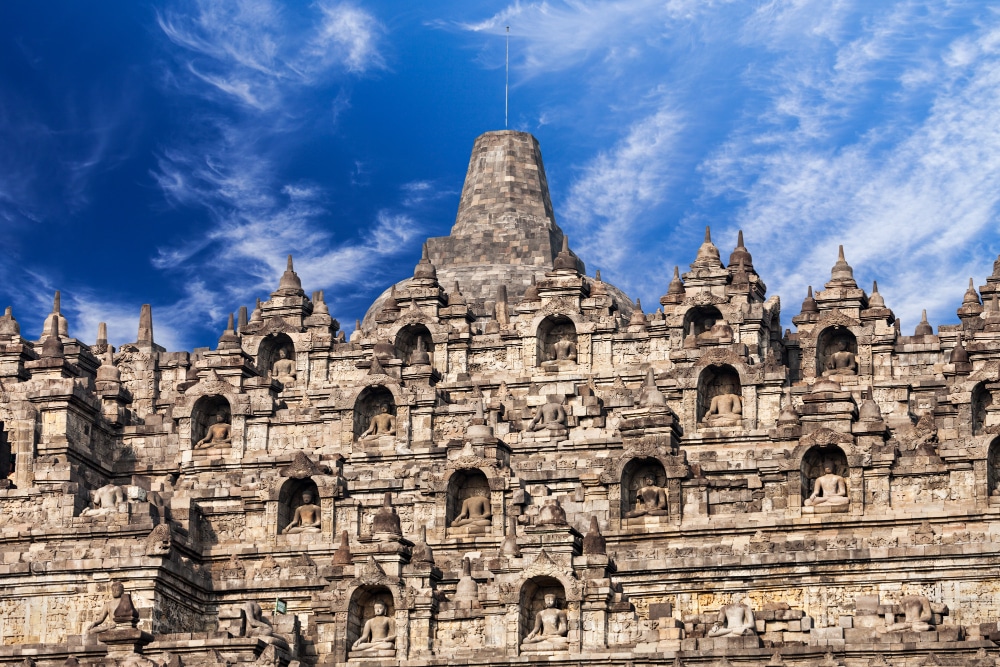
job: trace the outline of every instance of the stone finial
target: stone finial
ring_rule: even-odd
[[[969,364],[969,359],[966,348],[964,347],[962,334],[959,333],[956,344],[952,351],[950,359],[950,363],[955,364]]]
[[[293,265],[293,258],[290,253],[287,257],[286,269],[279,281],[278,292],[294,293],[304,295],[300,278],[294,270]]]
[[[154,343],[153,334],[153,324],[150,304],[143,304],[141,307],[138,331],[137,334],[137,342],[141,344],[146,344],[151,345]]]
[[[859,420],[865,422],[875,422],[882,421],[882,415],[879,406],[871,397],[871,392],[867,391],[863,395],[863,399],[859,409]]]
[[[371,364],[369,368],[369,375],[387,375],[387,373],[383,367],[380,360],[379,355],[373,352]]]
[[[11,306],[7,306],[3,315],[0,319],[0,338],[9,339],[20,335],[20,328],[18,323],[12,314],[12,310]]]
[[[44,340],[40,356],[43,358],[62,358],[64,355],[64,346],[58,332],[58,320],[54,318],[49,318],[48,323],[48,328]]]
[[[801,312],[803,314],[814,314],[819,312],[818,305],[813,295],[813,290],[811,284],[808,288],[806,297],[802,303]]]
[[[637,298],[636,301],[636,305],[632,313],[628,326],[635,326],[644,328],[648,326],[648,320],[642,308],[641,300]]]
[[[746,268],[743,258],[741,256],[735,270],[732,270],[732,265],[730,265],[731,273],[731,284],[734,288],[747,289],[749,288],[749,274]]]
[[[531,282],[524,292],[523,301],[528,302],[535,302],[540,301],[540,296],[536,281],[534,274],[531,279]]]
[[[108,342],[107,335],[107,326],[105,322],[99,322],[98,326],[98,330],[97,337],[95,345],[97,347],[102,347],[107,346]]]
[[[313,302],[314,304],[313,315],[330,315],[329,308],[325,301],[325,290],[319,290],[313,293]]]
[[[568,236],[564,235],[562,241],[562,246],[560,251],[553,261],[553,268],[558,271],[562,270],[578,272],[577,258],[572,253],[569,248],[569,241]]]
[[[653,369],[649,368],[646,375],[645,381],[640,399],[640,407],[646,407],[651,408],[666,406],[666,398],[658,388],[655,381],[655,377]]]
[[[345,565],[349,565],[353,563],[352,555],[350,547],[350,542],[348,533],[345,529],[341,534],[341,540],[340,544],[333,554],[332,561],[333,565],[337,565],[341,566]]]
[[[230,349],[239,349],[241,346],[241,338],[236,334],[234,321],[234,314],[230,311],[228,318],[227,326],[219,340],[217,349],[221,350]]]
[[[969,278],[969,286],[964,295],[962,305],[958,308],[957,313],[960,319],[972,319],[981,315],[984,309],[972,278]]]
[[[869,299],[869,308],[885,308],[885,304],[884,299],[879,292],[878,287],[877,280],[873,282],[873,286],[871,295]]]
[[[595,273],[595,279],[590,284],[590,297],[600,297],[608,295],[606,284],[602,280],[599,268]]]
[[[853,276],[853,269],[847,262],[845,258],[844,249],[843,245],[839,245],[838,254],[838,258],[832,269],[831,275],[831,279],[825,286],[829,288],[856,288],[857,286]]]
[[[61,314],[61,292],[57,290],[54,295],[52,309],[50,313],[46,318],[43,324],[43,330],[42,339],[49,335],[50,327],[50,320],[57,322],[57,335],[63,338],[68,338],[68,322],[65,317]]]
[[[463,295],[462,295],[458,281],[454,281],[453,290],[448,295],[448,304],[451,306],[462,305],[466,305],[466,301]]]
[[[480,608],[480,604],[478,590],[478,584],[471,575],[471,560],[467,557],[463,557],[461,575],[456,587],[456,592],[452,599],[452,603],[459,608]]]
[[[672,279],[669,284],[667,292],[660,300],[661,305],[665,306],[669,304],[679,304],[683,302],[685,297],[685,288],[679,273],[679,267],[675,265]]]
[[[503,557],[520,557],[521,553],[517,541],[516,536],[517,520],[512,514],[508,519],[508,530],[499,550],[499,555]]]
[[[250,322],[260,322],[263,320],[262,303],[261,299],[257,297],[255,309],[251,313],[250,318]]]
[[[248,317],[248,308],[244,305],[240,305],[237,316],[237,332],[241,334],[249,322]]]
[[[121,378],[120,370],[114,364],[113,351],[113,346],[106,344],[101,365],[98,367],[96,379],[99,381],[110,382],[120,382]]]
[[[753,271],[752,256],[744,245],[743,235],[743,231],[739,229],[737,245],[731,254],[729,260],[729,268],[731,269],[735,266],[743,266],[745,271],[749,272]]]
[[[494,305],[494,320],[497,330],[501,327],[505,327],[509,326],[510,320],[510,311],[506,286],[502,284],[497,287],[496,297]],[[499,331],[495,331],[491,333],[496,333]]]
[[[433,552],[426,539],[426,525],[421,525],[418,539],[415,544],[412,552],[411,563],[418,563],[430,565],[435,565]]]
[[[697,337],[695,325],[693,321],[689,323],[689,329],[683,341],[683,347],[686,349],[693,349],[697,347]]]
[[[393,312],[397,313],[402,309],[400,309],[396,295],[396,287],[394,283],[390,288],[390,292],[384,303],[382,308],[383,312]]]
[[[414,270],[413,279],[436,283],[437,281],[437,275],[435,266],[430,262],[427,243],[423,243],[421,258],[416,266]]]
[[[417,344],[408,361],[410,366],[420,366],[431,365],[430,357],[425,345],[423,337],[417,335]]]
[[[785,426],[796,426],[800,424],[800,417],[795,409],[791,393],[791,388],[786,386],[785,395],[782,407],[777,420],[778,427]]]
[[[395,509],[392,504],[391,492],[386,492],[384,496],[384,502],[382,507],[374,517],[372,529],[373,533],[381,533],[396,536],[402,536],[400,519]]]
[[[583,555],[606,555],[606,538],[601,534],[598,520],[596,515],[591,515],[589,531],[585,534],[583,542]]]
[[[706,226],[704,241],[699,248],[694,262],[691,265],[692,270],[701,269],[719,269],[724,268],[722,264],[720,254],[718,248],[712,243],[710,227]]]
[[[935,335],[932,327],[927,320],[926,308],[922,312],[922,319],[915,328],[915,336],[920,336]]]

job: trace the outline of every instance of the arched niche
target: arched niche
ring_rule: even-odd
[[[193,406],[191,416],[191,428],[192,446],[196,446],[198,442],[205,438],[210,427],[214,424],[219,423],[218,416],[222,417],[221,423],[232,425],[232,411],[231,406],[227,398],[221,395],[206,395],[199,398]]]
[[[519,641],[523,649],[530,649],[532,645],[525,645],[524,640],[533,630],[536,618],[539,613],[546,609],[545,596],[550,595],[555,596],[555,608],[566,614],[567,605],[565,589],[561,582],[556,578],[547,576],[538,576],[530,579],[523,585],[520,596]]]
[[[742,424],[742,388],[738,372],[731,365],[706,366],[699,375],[697,401],[697,421],[709,427],[738,426]]]
[[[281,352],[285,352],[285,358],[294,361],[295,359],[295,348],[292,340],[286,333],[279,333],[275,334],[270,334],[261,341],[258,351],[257,360],[259,369],[276,377],[273,371],[275,363],[281,358]]]
[[[300,479],[290,478],[283,485],[279,493],[276,531],[280,534],[286,529],[293,519],[296,511],[301,505],[306,504],[306,495],[312,496],[309,504],[320,506],[320,498],[317,485],[310,477]]]
[[[364,585],[357,588],[351,596],[348,612],[346,633],[348,653],[359,638],[366,623],[375,616],[375,603],[380,603],[386,607],[385,617],[394,621],[395,615],[394,599],[390,590],[384,586],[374,586]]]
[[[987,462],[987,490],[990,497],[1000,503],[1000,437],[996,437],[991,443],[988,449]]]
[[[446,516],[449,533],[489,533],[492,526],[492,510],[488,477],[479,469],[463,469],[455,472],[448,481]],[[463,519],[456,519],[462,515]]]
[[[858,371],[857,357],[858,351],[857,339],[853,333],[845,327],[837,325],[824,329],[817,339],[817,357],[816,362],[817,376],[840,375],[855,375]]]
[[[685,313],[684,322],[684,336],[686,337],[691,335],[693,324],[693,331],[696,338],[708,336],[717,322],[724,321],[724,317],[717,307],[709,305],[704,305],[692,308]]]
[[[536,335],[537,343],[537,363],[541,366],[547,366],[572,365],[576,363],[578,354],[576,326],[570,318],[563,315],[550,315],[542,320],[538,327]]]
[[[371,427],[373,418],[381,414],[382,406],[386,407],[389,415],[395,417],[395,403],[391,391],[383,386],[378,385],[365,388],[359,395],[355,403],[354,414],[354,434],[355,440],[360,439],[365,432]]]
[[[843,450],[835,445],[816,445],[807,450],[802,459],[800,468],[801,490],[803,501],[812,495],[816,480],[826,474],[825,467],[827,463],[832,464],[833,473],[843,478],[846,484],[849,479],[850,473],[847,457]]]
[[[623,467],[621,482],[621,516],[626,519],[650,516],[663,516],[667,514],[666,496],[667,490],[667,477],[663,464],[655,458],[637,458],[630,461]]]
[[[412,355],[418,348],[418,341],[422,341],[423,347],[427,354],[431,365],[433,366],[433,339],[429,330],[424,324],[409,324],[400,329],[396,336],[394,347],[396,357],[408,365],[412,363]]]
[[[993,402],[993,398],[992,393],[987,389],[985,381],[976,385],[972,393],[972,400],[971,404],[972,414],[972,429],[973,435],[982,435],[987,414],[987,408],[991,406]]]

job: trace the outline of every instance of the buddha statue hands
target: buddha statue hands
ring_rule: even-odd
[[[293,384],[297,378],[297,371],[294,360],[288,358],[288,352],[284,349],[279,349],[279,359],[275,361],[272,367],[272,376],[284,385]]]
[[[903,609],[905,620],[901,622],[890,623],[878,631],[881,633],[894,632],[924,632],[934,629],[930,622],[933,618],[929,598],[919,595],[904,596],[900,601],[900,605]]]
[[[739,426],[742,422],[742,398],[736,394],[726,393],[713,396],[708,410],[702,420],[703,424],[710,426]]]
[[[847,349],[847,342],[841,339],[834,342],[834,351],[830,353],[827,357],[822,375],[826,376],[838,374],[843,375],[855,375],[857,372],[857,366],[856,355]]]
[[[105,515],[117,512],[118,506],[126,501],[124,494],[119,486],[110,483],[90,492],[91,506],[83,510],[79,516],[98,516]]]
[[[527,430],[532,431],[538,431],[546,429],[554,431],[563,431],[566,427],[567,415],[564,406],[555,400],[550,398],[548,402],[539,407],[534,417],[528,425]]]

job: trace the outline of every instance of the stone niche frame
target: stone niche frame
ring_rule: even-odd
[[[838,324],[834,324],[822,327],[816,337],[815,354],[815,370],[817,378],[825,376],[823,374],[826,370],[826,360],[834,351],[838,343],[843,343],[846,351],[855,355],[859,376],[861,367],[858,340],[858,336],[848,327]]]
[[[373,383],[362,388],[354,394],[351,405],[349,429],[345,423],[345,433],[349,433],[351,437],[351,442],[358,443],[361,439],[361,435],[369,428],[371,420],[378,412],[382,404],[388,404],[390,408],[389,412],[396,417],[396,434],[390,437],[399,442],[402,433],[409,432],[401,418],[399,397],[394,386],[386,383]]]
[[[273,365],[279,357],[279,351],[283,349],[289,352],[289,358],[295,363],[298,371],[298,365],[297,350],[294,339],[286,332],[274,332],[265,336],[259,341],[255,357],[258,370],[263,376],[271,376]]]
[[[702,423],[709,409],[712,400],[715,396],[730,393],[738,395],[741,399],[741,407],[746,405],[746,399],[744,395],[742,380],[738,371],[733,365],[724,363],[705,366],[698,375],[698,380],[696,404],[696,421],[700,428],[720,428]],[[718,381],[718,385],[714,384]]]
[[[265,523],[267,527],[268,538],[272,544],[295,544],[309,540],[328,542],[337,533],[336,510],[336,500],[343,497],[345,492],[343,479],[326,465],[315,464],[304,452],[298,451],[289,465],[280,468],[275,483],[271,484],[265,501]],[[297,500],[298,494],[307,489],[316,491],[314,503],[320,506],[321,520],[321,531],[317,533],[304,533],[285,535],[280,533],[293,518],[295,506],[282,510],[282,503]]]
[[[863,325],[861,321],[849,316],[839,310],[835,310],[821,314],[815,323],[800,325],[799,330],[800,354],[800,375],[802,380],[809,381],[822,378],[822,368],[818,366],[820,351],[820,339],[828,329],[837,328],[845,330],[853,336],[856,343],[856,360],[858,368],[856,378],[863,379],[870,385],[873,372],[872,355],[872,341],[874,330],[872,325]]]
[[[41,429],[38,410],[28,402],[18,402],[0,403],[0,423],[10,456],[14,458],[14,470],[8,477],[17,489],[29,489],[34,483],[34,458],[36,454],[36,444],[39,439]]]
[[[631,530],[626,527],[623,508],[626,504],[626,497],[629,492],[624,483],[629,466],[637,462],[654,461],[663,468],[666,479],[668,510],[667,516],[649,517],[642,517],[636,520],[644,522],[648,531],[650,522],[654,521],[662,526],[678,526],[682,519],[682,482],[690,473],[683,452],[674,456],[654,442],[640,441],[626,448],[619,456],[611,460],[601,475],[601,482],[607,485],[608,509],[608,527],[618,527],[621,531]]]
[[[173,413],[174,418],[178,423],[178,436],[184,463],[190,462],[198,452],[193,446],[204,434],[194,438],[195,424],[197,417],[196,406],[203,398],[210,397],[215,402],[222,398],[228,403],[231,419],[231,458],[238,460],[243,456],[246,438],[246,422],[250,412],[250,395],[239,393],[236,387],[221,378],[212,370],[196,384],[187,389],[183,397],[178,397]]]
[[[396,330],[391,333],[396,356],[403,362],[404,366],[409,365],[409,360],[412,354],[416,350],[418,338],[423,339],[426,351],[430,358],[431,366],[435,367],[436,352],[434,342],[434,334],[425,322],[411,322],[399,327],[392,327]]]
[[[440,527],[441,538],[456,539],[487,539],[497,543],[503,538],[506,521],[506,513],[505,492],[509,483],[508,478],[495,463],[481,457],[467,457],[449,461],[445,473],[432,486],[434,497],[434,515],[444,517],[444,522]],[[453,502],[450,496],[457,476],[469,473],[478,473],[484,475],[488,484],[492,518],[492,525],[487,532],[478,534],[455,533],[450,530],[451,513],[448,505]],[[455,516],[460,510],[460,500],[455,508]]]
[[[864,493],[865,489],[864,468],[871,466],[870,456],[858,451],[853,436],[825,428],[821,428],[801,438],[798,445],[787,459],[793,467],[787,467],[787,511],[790,517],[802,517],[803,501],[811,495],[811,490],[803,495],[807,482],[802,479],[806,455],[813,451],[819,452],[821,458],[825,451],[834,456],[843,455],[848,468],[847,475],[835,470],[846,479],[848,497],[850,502],[846,511],[834,514],[840,515],[859,516],[864,513]]]
[[[406,595],[406,586],[402,579],[388,575],[370,555],[368,563],[354,565],[359,575],[350,581],[341,596],[338,591],[337,600],[332,608],[335,626],[332,656],[337,664],[347,663],[367,665],[381,665],[407,659],[409,654],[410,622],[413,600]],[[357,639],[366,620],[365,613],[373,614],[373,605],[380,596],[388,596],[392,603],[387,610],[387,617],[391,614],[395,621],[396,641],[396,657],[350,657],[350,648]]]
[[[535,359],[535,367],[541,367],[544,362],[555,361],[554,342],[569,337],[576,348],[577,354],[576,365],[580,364],[580,353],[579,330],[578,324],[572,316],[565,314],[548,314],[541,318],[539,322],[535,323],[535,338],[536,342]]]
[[[990,443],[986,448],[986,464],[985,468],[986,486],[986,495],[989,505],[1000,509],[1000,493],[994,495],[995,492],[1000,492],[1000,435],[991,439]]]
[[[705,327],[704,322],[709,317],[713,317],[713,325],[720,320],[726,321],[731,327],[732,325],[718,306],[719,304],[701,304],[692,306],[685,311],[683,315],[683,330],[682,339],[686,339],[691,335],[690,330],[692,322],[695,324],[695,337],[710,330],[712,325]]]

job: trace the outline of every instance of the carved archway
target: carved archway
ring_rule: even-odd
[[[685,313],[684,320],[684,337],[691,335],[691,328],[693,323],[695,337],[709,332],[715,324],[717,322],[725,319],[719,309],[712,305],[702,305],[690,309]]]
[[[290,337],[285,333],[273,333],[264,338],[261,342],[258,349],[257,360],[258,367],[262,373],[267,374],[271,373],[275,363],[280,357],[280,353],[284,351],[287,359],[295,360],[295,348],[294,343]]]
[[[521,589],[518,641],[519,645],[532,630],[537,613],[545,608],[545,595],[554,595],[556,599],[556,607],[565,612],[567,608],[567,600],[565,588],[557,578],[549,576],[536,576],[526,581]]]
[[[631,459],[623,468],[621,479],[621,516],[624,517],[635,508],[637,503],[636,496],[640,488],[650,485],[647,480],[651,480],[652,484],[665,489],[667,484],[667,475],[663,464],[655,458],[647,457]]]
[[[379,585],[362,585],[355,589],[351,595],[348,610],[346,634],[348,652],[361,635],[365,623],[375,616],[375,603],[382,603],[386,608],[386,618],[395,619],[395,602],[392,592],[388,587]],[[396,628],[398,634],[400,629]]]
[[[1000,500],[1000,437],[996,437],[991,443],[988,449],[987,460],[987,492],[990,498],[996,497]]]
[[[410,364],[411,357],[418,345],[418,340],[423,342],[423,346],[429,357],[431,365],[434,366],[434,349],[432,335],[428,328],[423,324],[410,324],[401,328],[396,335],[394,346],[396,357],[406,364]]]
[[[972,424],[972,432],[974,436],[982,435],[984,431],[984,427],[987,414],[987,409],[993,404],[993,397],[985,382],[980,382],[974,388],[972,392],[971,410]]]
[[[463,469],[455,471],[450,477],[448,483],[446,506],[446,526],[451,527],[455,519],[461,512],[463,503],[470,497],[484,497],[489,507],[491,494],[489,479],[484,472],[478,469]],[[477,532],[489,532],[491,527],[485,527],[485,530]]]

